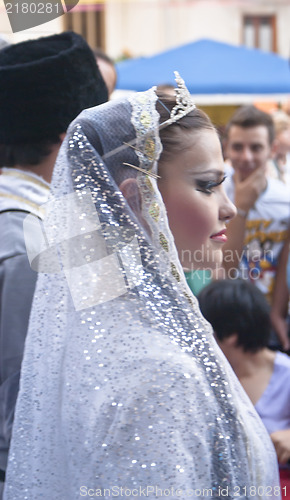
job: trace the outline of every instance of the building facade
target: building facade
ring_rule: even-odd
[[[83,35],[92,47],[102,47],[112,58],[135,57],[150,55],[202,38],[208,38],[237,45],[244,44],[250,47],[257,47],[263,50],[276,52],[284,57],[289,57],[290,0],[104,0],[100,2],[93,0],[81,0],[72,11],[45,24],[13,34],[10,27],[3,0],[0,0],[0,30],[12,43],[18,41],[71,29]]]
[[[203,38],[208,38],[237,45],[243,44],[249,47],[256,47],[263,50],[276,52],[284,57],[289,57],[289,50],[290,0],[105,0],[101,3],[96,4],[91,0],[81,0],[80,4],[70,13],[63,17],[64,28],[72,28],[85,35],[91,45],[99,45],[109,53],[113,58],[147,56],[177,46]]]

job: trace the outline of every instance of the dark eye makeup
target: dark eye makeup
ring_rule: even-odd
[[[224,176],[219,182],[214,181],[196,180],[197,187],[196,190],[202,192],[206,194],[212,194],[214,188],[222,184],[226,178],[226,176]]]

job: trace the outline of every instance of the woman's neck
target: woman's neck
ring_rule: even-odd
[[[269,384],[273,372],[276,353],[267,348],[264,348],[255,353],[241,351],[231,362],[232,366],[241,384],[251,400],[253,404],[256,404]]]

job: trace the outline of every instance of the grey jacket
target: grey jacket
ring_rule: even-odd
[[[31,269],[27,255],[23,230],[23,221],[29,212],[36,217],[41,218],[42,212],[40,208],[47,200],[50,186],[42,179],[31,172],[25,172],[10,168],[3,169],[0,178],[0,469],[5,471],[6,467],[11,436],[15,407],[18,391],[21,366],[32,301],[37,277],[37,273]]]
[[[0,213],[0,233],[1,237],[0,252],[0,469],[5,470],[6,466],[10,441],[15,407],[18,391],[20,371],[31,306],[37,275],[30,267],[26,251],[23,234],[23,220],[28,213],[18,211]]]

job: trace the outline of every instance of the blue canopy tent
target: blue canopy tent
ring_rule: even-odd
[[[255,49],[250,49],[243,46],[237,46],[206,39],[198,41],[174,48],[150,57],[145,57],[123,61],[117,64],[118,80],[117,89],[143,91],[155,85],[169,83],[174,84],[174,78],[173,71],[177,69],[185,81],[190,93],[195,94],[254,94],[259,95],[290,94],[290,70],[288,60],[272,53],[268,53]]]

